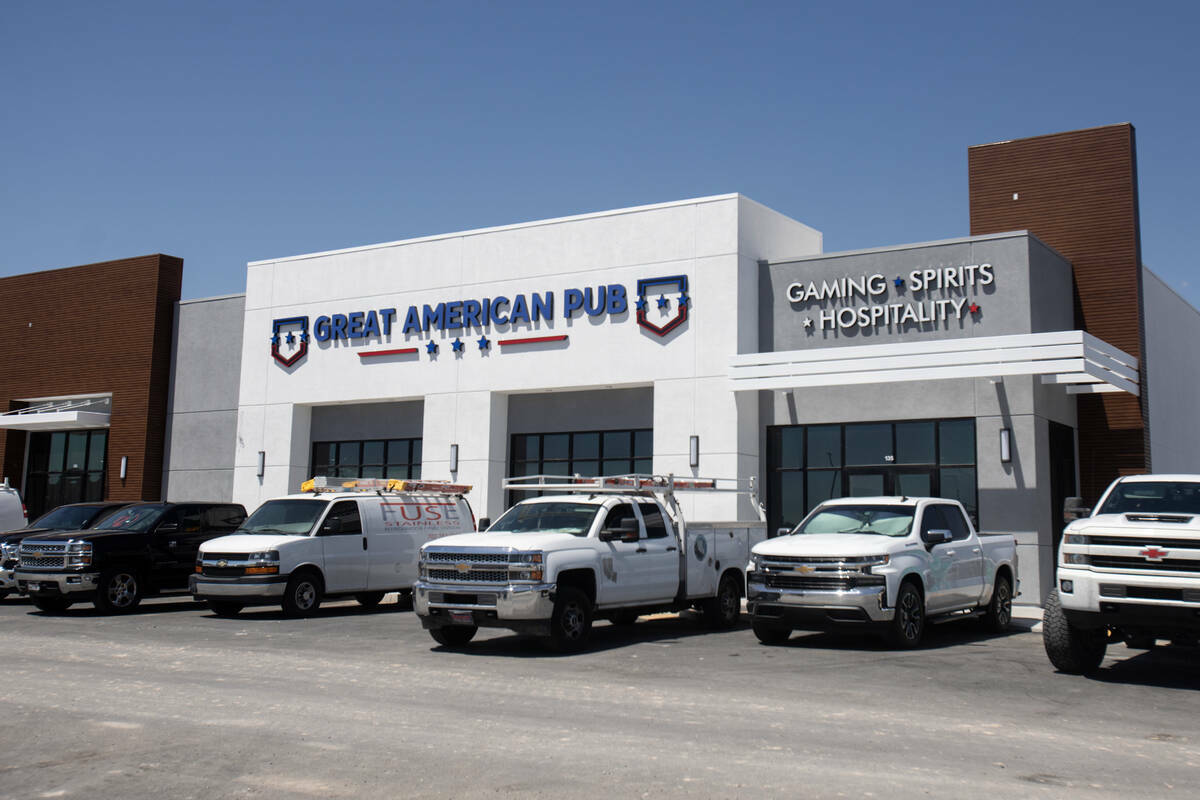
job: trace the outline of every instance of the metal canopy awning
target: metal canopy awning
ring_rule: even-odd
[[[1085,332],[1070,331],[858,346],[733,355],[728,373],[735,391],[770,390],[967,378],[982,378],[1026,375],[1040,376],[1043,383],[1064,385],[1068,393],[1126,392],[1139,395],[1137,359]]]
[[[0,414],[0,428],[32,431],[81,429],[109,427],[111,416],[111,398],[107,396],[99,397],[92,397],[57,399],[39,402],[28,407]]]

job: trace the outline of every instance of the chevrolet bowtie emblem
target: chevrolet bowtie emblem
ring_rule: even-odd
[[[41,558],[45,556],[45,555],[44,551],[36,551],[33,553],[34,557]]]
[[[469,572],[470,568],[470,564],[466,563],[459,563],[455,565],[455,569],[460,573],[465,573]]]
[[[217,562],[217,566],[222,568],[227,566],[229,563],[225,560],[220,560]]]
[[[797,570],[802,574],[809,574],[815,571],[815,568],[807,565],[800,565]]]
[[[1146,549],[1138,553],[1150,561],[1161,561],[1168,555],[1168,551],[1162,550],[1154,546],[1151,546]]]

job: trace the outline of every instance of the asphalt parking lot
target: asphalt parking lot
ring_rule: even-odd
[[[370,612],[351,602],[328,603],[313,620],[289,620],[271,607],[222,620],[187,598],[155,598],[130,616],[103,617],[83,605],[57,616],[43,615],[23,600],[0,601],[4,672],[0,687],[0,798],[103,797],[241,798],[278,797],[871,797],[1195,797],[1200,775],[1200,653],[1165,647],[1148,653],[1114,646],[1101,674],[1093,679],[1059,675],[1049,666],[1031,620],[1019,620],[1009,636],[987,637],[967,621],[934,627],[922,650],[894,653],[869,637],[798,634],[780,648],[760,645],[748,627],[707,633],[691,615],[658,617],[625,629],[598,622],[589,652],[560,657],[503,631],[483,631],[466,652],[438,649],[410,610],[389,602]]]

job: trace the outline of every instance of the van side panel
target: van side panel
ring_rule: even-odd
[[[410,590],[418,575],[419,548],[422,544],[442,537],[472,531],[471,516],[463,499],[441,495],[400,495],[364,498],[364,504],[370,506],[364,520],[368,527],[368,556],[369,566],[368,587],[370,591]]]

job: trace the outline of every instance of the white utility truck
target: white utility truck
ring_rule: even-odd
[[[364,606],[376,606],[389,591],[409,595],[416,579],[419,547],[428,541],[476,529],[473,513],[464,496],[472,487],[431,480],[358,479],[346,481],[321,477],[305,482],[300,493],[266,501],[231,534],[201,544],[189,588],[196,600],[205,600],[218,616],[235,616],[245,605],[280,603],[288,616],[307,616],[315,612],[324,596],[353,596]]]
[[[829,500],[815,507],[795,528],[754,547],[748,570],[748,605],[755,634],[766,645],[786,641],[794,629],[813,630],[855,626],[883,631],[895,646],[911,649],[920,643],[926,623],[968,616],[983,616],[990,630],[1001,632],[1010,625],[1017,570],[1015,537],[1008,534],[977,534],[961,503],[950,499],[903,497],[859,497]]]
[[[1087,674],[1099,668],[1110,641],[1123,641],[1133,649],[1150,649],[1162,638],[1177,644],[1195,644],[1200,634],[1200,475],[1161,475],[1122,476],[1108,487],[1094,511],[1080,507],[1081,498],[1068,498],[1063,514],[1072,520],[1063,531],[1055,587],[1048,597],[1044,608],[1043,641],[1050,662],[1064,673]]]
[[[498,627],[548,639],[555,650],[577,650],[586,645],[594,618],[606,618],[619,625],[630,625],[642,614],[699,607],[710,627],[729,628],[739,619],[744,588],[744,568],[751,546],[765,538],[765,519],[751,483],[748,489],[739,489],[735,482],[715,479],[677,479],[673,476],[630,475],[588,478],[539,475],[505,480],[505,490],[547,493],[517,502],[483,533],[449,537],[421,546],[420,579],[414,587],[414,608],[436,642],[449,647],[466,645],[481,627]],[[754,521],[712,522],[685,521],[675,494],[680,491],[749,493],[760,518]]]

